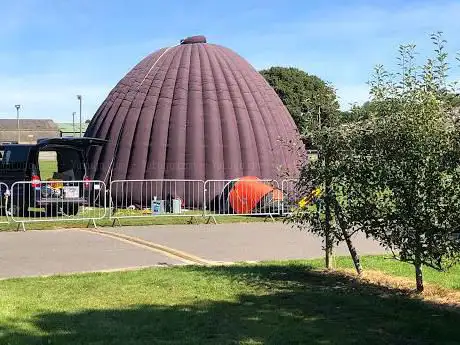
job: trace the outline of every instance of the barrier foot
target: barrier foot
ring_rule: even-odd
[[[112,223],[112,227],[115,227],[116,223],[118,226],[122,226],[119,218],[114,218]]]
[[[206,222],[206,224],[209,224],[211,220],[212,219],[214,223],[214,224],[218,224],[216,218],[213,216],[209,216]]]
[[[194,223],[193,219],[194,219],[193,215],[192,218],[191,216],[188,222],[188,224],[193,224]]]
[[[273,215],[270,214],[269,216],[268,214],[267,218],[266,216],[264,222],[266,222],[269,217],[272,221],[273,222],[275,222],[275,220],[273,216]]]
[[[88,221],[87,228],[91,227],[90,226],[91,223],[95,229],[96,227],[97,229],[97,225],[95,219],[92,219]]]
[[[21,223],[18,223],[16,232],[17,231],[19,231],[21,227],[21,230],[25,232],[26,230],[24,222],[19,222]]]

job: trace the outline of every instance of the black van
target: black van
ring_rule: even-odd
[[[92,146],[103,146],[108,141],[95,138],[52,138],[39,140],[37,144],[26,145],[22,144],[14,144],[0,145],[0,181],[6,184],[10,190],[15,182],[31,181],[28,183],[17,183],[11,191],[14,203],[10,205],[13,216],[20,217],[28,216],[30,208],[45,209],[48,215],[54,215],[60,212],[66,215],[74,215],[78,213],[80,206],[88,203],[88,199],[91,194],[91,190],[98,187],[88,181],[87,151]],[[44,166],[43,156],[47,156],[48,164]],[[6,190],[1,190],[2,198]],[[44,177],[45,172],[48,176]]]

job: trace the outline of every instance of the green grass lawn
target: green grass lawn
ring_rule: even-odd
[[[118,344],[123,345],[156,344],[367,344],[459,344],[460,336],[457,328],[460,321],[459,311],[441,309],[386,288],[360,283],[342,276],[327,274],[314,269],[320,261],[304,261],[287,263],[272,262],[261,265],[247,265],[224,267],[181,267],[148,269],[137,271],[9,280],[0,282],[0,344]],[[374,263],[373,258],[366,259],[367,264]]]

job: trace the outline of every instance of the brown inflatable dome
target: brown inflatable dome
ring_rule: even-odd
[[[89,154],[93,178],[106,181],[124,179],[230,179],[249,175],[264,178],[280,179],[280,172],[288,171],[292,174],[296,172],[297,156],[290,145],[301,146],[295,125],[290,115],[275,92],[258,72],[245,60],[230,49],[218,45],[206,43],[204,35],[185,38],[179,45],[158,50],[145,58],[119,82],[99,108],[87,130],[86,136],[108,139],[109,143],[103,150],[99,149]]]

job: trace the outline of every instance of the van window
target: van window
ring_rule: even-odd
[[[12,169],[16,170],[17,169],[24,169],[26,168],[30,147],[26,146],[12,146],[8,147],[4,147],[2,152],[0,153],[1,161],[0,161],[2,169],[8,169],[8,170]]]
[[[38,162],[41,180],[45,181],[53,178],[53,174],[58,171],[57,164],[57,155],[55,151],[40,151],[39,154]]]
[[[63,147],[64,148],[49,149],[39,152],[39,164],[40,176],[42,180],[61,180],[68,181],[83,180],[85,173],[85,167],[81,152],[77,150]]]

